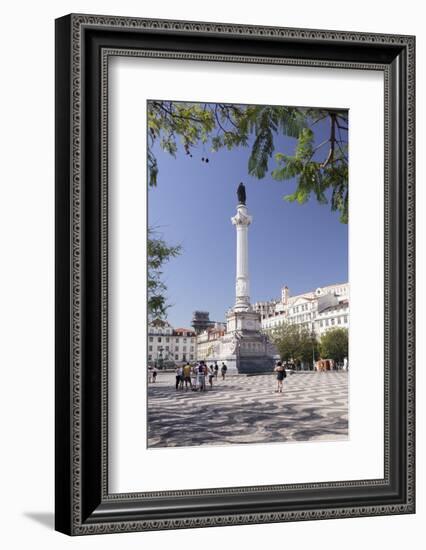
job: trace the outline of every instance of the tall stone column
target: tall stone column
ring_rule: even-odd
[[[249,270],[248,269],[248,228],[252,221],[252,217],[248,213],[247,206],[241,203],[237,207],[237,212],[235,216],[231,218],[232,223],[236,226],[237,241],[236,260],[236,301],[234,311],[246,311],[250,310]]]

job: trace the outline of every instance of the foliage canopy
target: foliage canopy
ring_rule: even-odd
[[[332,211],[339,211],[341,223],[348,223],[348,147],[347,142],[348,118],[347,111],[276,106],[192,103],[165,101],[149,101],[148,109],[148,182],[151,187],[157,185],[159,172],[157,160],[153,152],[153,146],[157,141],[164,151],[176,157],[180,143],[187,155],[192,156],[193,148],[200,143],[209,143],[213,152],[223,148],[247,147],[251,144],[247,166],[248,174],[260,179],[269,174],[277,181],[295,179],[297,186],[295,192],[284,197],[288,201],[303,204],[313,195],[321,204],[330,202]],[[315,144],[314,126],[323,119],[329,122],[329,135],[322,143]],[[295,139],[294,151],[277,151],[277,142],[282,134]],[[271,160],[276,164],[270,172]]]
[[[344,358],[348,356],[348,330],[345,328],[336,328],[328,331],[321,337],[320,348],[322,357],[333,359],[338,362],[342,362]]]
[[[314,335],[311,334],[308,329],[301,325],[287,323],[283,323],[270,331],[268,335],[273,343],[276,347],[282,361],[295,361],[296,363],[305,362],[312,362],[312,358],[318,356],[318,344]]]
[[[181,252],[181,246],[169,246],[151,227],[148,230],[147,252],[148,264],[148,319],[150,321],[156,318],[160,319],[164,317],[169,306],[166,302],[166,286],[162,279],[162,266],[172,258],[178,256]]]

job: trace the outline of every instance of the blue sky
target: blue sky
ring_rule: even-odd
[[[148,191],[148,221],[168,243],[182,245],[182,254],[166,263],[163,270],[169,304],[168,319],[174,327],[190,327],[193,310],[210,311],[210,319],[217,321],[225,320],[225,311],[235,303],[235,229],[230,220],[235,213],[237,201],[236,188],[242,180],[246,187],[248,211],[254,218],[249,230],[249,265],[252,302],[280,297],[281,286],[287,285],[292,295],[329,284],[348,281],[348,226],[340,223],[338,213],[330,211],[330,205],[320,205],[313,196],[305,205],[283,201],[283,196],[291,193],[295,188],[295,181],[276,182],[269,175],[260,180],[247,175],[247,164],[251,146],[212,153],[208,144],[193,149],[191,158],[179,151],[175,159],[155,145],[153,149],[159,168],[158,185]],[[281,136],[276,142],[276,151],[294,152],[295,139]],[[319,123],[314,127],[316,144],[326,139],[329,130],[327,124]],[[202,162],[201,157],[209,157],[209,163]],[[276,166],[272,158],[269,172]]]

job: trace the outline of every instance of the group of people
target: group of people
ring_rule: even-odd
[[[220,370],[217,361],[209,366],[202,360],[192,365],[188,362],[182,366],[177,366],[175,370],[176,379],[175,388],[178,390],[206,391],[208,382],[209,387],[213,388],[213,380],[218,379],[219,369],[223,380],[225,380],[227,369],[226,365],[223,361]],[[283,382],[286,377],[286,364],[278,361],[274,369],[276,375],[277,383],[276,392],[283,393]]]
[[[213,381],[217,380],[219,371],[220,370],[223,382],[225,380],[227,369],[226,363],[222,362],[221,368],[216,361],[208,367],[204,360],[200,360],[192,365],[188,362],[182,366],[176,366],[175,371],[176,380],[175,385],[176,390],[206,391],[208,382],[209,387],[213,389]],[[277,384],[275,393],[283,393],[283,380],[287,377],[286,368],[290,368],[290,364],[278,361],[274,369],[276,376]],[[335,363],[330,360],[320,360],[315,364],[316,370],[331,370],[335,368]],[[155,366],[148,366],[149,382],[155,384],[158,370]],[[348,367],[347,358],[345,358],[343,369],[347,371]]]
[[[216,361],[209,366],[202,360],[192,365],[188,362],[182,366],[177,366],[175,370],[176,380],[176,390],[182,389],[196,391],[206,391],[207,386],[206,382],[208,381],[209,387],[213,388],[213,380],[217,380],[219,371],[219,366]],[[222,380],[225,380],[227,369],[226,365],[223,361],[220,368]]]
[[[319,372],[332,371],[342,370],[347,371],[348,369],[348,360],[346,356],[341,364],[338,363],[332,359],[319,359],[315,364],[315,370]]]

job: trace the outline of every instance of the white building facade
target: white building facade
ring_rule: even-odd
[[[314,331],[319,337],[329,330],[337,328],[344,328],[349,329],[349,299],[343,299],[336,304],[325,308],[318,312],[315,321]]]
[[[199,361],[203,360],[206,361],[210,360],[214,356],[214,352],[218,343],[223,337],[226,331],[226,325],[222,323],[216,323],[214,327],[209,328],[197,335],[197,354],[196,359]]]
[[[156,320],[148,325],[148,364],[158,364],[162,362],[179,363],[196,360],[196,334],[192,329],[186,328],[174,328],[166,321]]]
[[[292,297],[287,286],[283,287],[281,293],[281,299],[254,303],[253,308],[261,314],[262,330],[269,330],[277,327],[284,323],[297,324],[305,327],[310,333],[314,333],[319,338],[327,331],[334,328],[349,328],[349,283],[343,283],[322,287]]]

